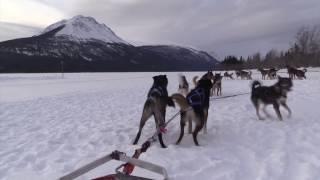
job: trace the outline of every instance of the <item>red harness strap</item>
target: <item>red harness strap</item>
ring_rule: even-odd
[[[150,147],[151,143],[150,141],[145,141],[147,142],[143,143],[141,148],[136,150],[135,151],[134,155],[131,157],[138,159],[140,155],[144,152],[146,152],[146,150]],[[127,175],[133,174],[132,173],[135,167],[134,165],[130,163],[126,163],[125,165],[124,163],[123,169],[123,173]]]

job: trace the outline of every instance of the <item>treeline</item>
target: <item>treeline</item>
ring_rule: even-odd
[[[262,67],[263,68],[270,68],[272,67],[283,68],[287,65],[297,67],[301,67],[320,66],[320,24],[315,26],[311,26],[305,27],[300,28],[296,34],[295,37],[288,50],[284,51],[280,51],[273,49],[267,52],[265,56],[263,56],[258,52],[252,55],[245,58],[243,57],[229,56],[225,57],[225,58],[217,68],[218,69],[230,70],[237,69],[250,69]]]

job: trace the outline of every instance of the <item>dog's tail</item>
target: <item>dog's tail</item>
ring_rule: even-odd
[[[257,81],[253,81],[252,86],[252,90],[253,92],[256,88],[261,86],[261,82]]]
[[[198,76],[194,76],[192,80],[193,80],[194,86],[197,86],[197,82]]]
[[[182,110],[184,110],[188,108],[189,106],[189,105],[186,99],[183,95],[176,93],[172,95],[171,94],[171,98],[179,105]]]

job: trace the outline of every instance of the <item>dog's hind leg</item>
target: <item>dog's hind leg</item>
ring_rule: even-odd
[[[159,133],[158,136],[160,144],[162,148],[166,148],[168,147],[164,144],[162,136],[162,133]]]
[[[266,107],[268,106],[265,105],[264,104],[262,109],[265,115],[269,118],[273,117],[267,112]]]
[[[198,139],[197,141],[197,136],[200,130],[203,128],[204,124],[204,119],[203,118],[205,117],[201,117],[198,121],[201,121],[197,123],[194,131],[193,134],[194,143],[198,146],[199,146]]]
[[[191,134],[192,132],[192,119],[189,118],[188,121],[188,133]]]
[[[186,121],[186,114],[185,113],[181,113],[180,126],[181,130],[180,131],[180,135],[176,143],[177,144],[179,144],[181,141],[184,135],[184,129]],[[189,128],[190,126],[190,120],[189,122]]]
[[[279,105],[278,103],[274,103],[273,106],[279,119],[279,120],[283,120],[280,112]]]
[[[154,113],[155,122],[157,126],[157,128],[162,128],[162,127],[165,123],[165,111],[166,113],[165,109],[161,109],[163,110],[157,111]],[[166,148],[166,146],[163,141],[162,134],[162,133],[161,131],[158,135],[158,137],[160,144],[162,148]]]
[[[291,109],[287,106],[286,102],[281,102],[281,105],[287,110],[289,114],[288,113],[288,118],[290,118],[292,114],[292,113]]]
[[[213,96],[215,93],[215,87],[212,87],[211,90],[210,96]]]
[[[257,99],[253,99],[252,97],[252,102],[256,110],[256,114],[257,114],[259,120],[263,120],[265,119],[261,117],[259,111],[260,104]]]
[[[204,126],[203,124],[204,128],[204,134],[207,134],[207,125],[208,113],[208,109],[205,109],[204,112]]]
[[[152,113],[151,108],[149,107],[147,107],[147,102],[145,105],[145,108],[144,108],[142,116],[140,121],[139,130],[133,143],[133,144],[137,144],[141,135],[141,132],[147,120],[151,117]]]

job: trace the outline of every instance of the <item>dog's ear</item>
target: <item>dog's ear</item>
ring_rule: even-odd
[[[159,76],[153,76],[153,80],[156,81],[159,79]]]

